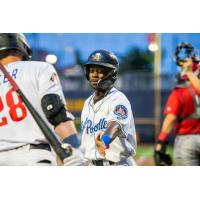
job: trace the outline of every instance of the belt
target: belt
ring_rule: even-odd
[[[107,160],[91,160],[92,164],[96,166],[105,166],[114,165],[115,163],[111,161]]]
[[[45,143],[40,143],[42,144],[30,144],[30,149],[39,149],[51,151],[51,149],[50,145]]]

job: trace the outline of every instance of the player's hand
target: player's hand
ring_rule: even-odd
[[[159,166],[171,166],[172,164],[172,160],[170,155],[166,153],[163,153],[158,151],[154,151],[154,160],[156,165]]]
[[[171,157],[167,152],[166,154],[166,150],[168,143],[169,142],[164,142],[158,141],[156,145],[154,153],[154,157],[155,165],[160,166],[170,166],[172,165],[172,161]]]
[[[183,62],[183,63],[182,67],[184,72],[187,73],[188,72],[192,72],[193,62],[192,58],[185,58]]]
[[[104,144],[101,140],[101,136],[102,135],[98,134],[95,140],[96,146],[99,153],[104,159],[106,155],[105,151],[106,149],[106,148]]]
[[[66,166],[81,166],[85,165],[84,161],[83,152],[79,149],[81,148],[73,148],[71,145],[67,144],[63,144],[65,145],[69,145],[67,146],[68,150],[70,147],[71,154],[72,155],[68,157],[63,160],[63,165]],[[64,148],[66,148],[65,146]]]

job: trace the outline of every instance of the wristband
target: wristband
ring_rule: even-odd
[[[111,138],[108,134],[104,134],[101,138],[101,140],[104,144],[106,147],[107,148],[109,148],[109,144],[111,143]]]
[[[158,138],[159,141],[167,141],[167,140],[169,136],[169,134],[165,132],[161,131]]]
[[[80,142],[78,138],[77,134],[74,134],[70,136],[62,140],[64,141],[61,142],[66,143],[67,143],[71,145],[72,147],[77,148],[80,146]]]

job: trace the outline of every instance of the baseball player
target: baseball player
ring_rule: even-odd
[[[200,165],[200,88],[200,79],[199,81],[200,70],[199,61],[196,56],[193,52],[193,47],[189,44],[184,44],[184,43],[176,48],[186,48],[188,54],[186,58],[182,59],[178,59],[177,64],[183,68],[178,78],[178,83],[171,93],[166,104],[164,112],[165,116],[160,134],[159,135],[157,143],[155,147],[155,151],[154,156],[156,165],[172,165],[172,159],[166,152],[168,141],[169,134],[170,134],[174,128],[176,135],[174,146],[174,153],[175,165],[186,166],[184,165],[192,166],[196,166]]]
[[[85,151],[85,158],[89,165],[100,166],[118,165],[131,166],[136,164],[133,158],[136,152],[136,136],[134,120],[130,103],[124,94],[112,86],[116,80],[119,68],[119,64],[115,55],[111,52],[103,50],[97,50],[90,55],[87,62],[84,64],[85,76],[90,83],[94,91],[94,92],[85,102],[81,116],[81,121],[83,133],[82,138],[82,146]]]
[[[0,33],[0,61],[6,68],[10,74],[17,83],[25,95],[37,111],[45,120],[49,125],[56,132],[58,137],[65,143],[72,146],[73,151],[71,157],[67,158],[64,162],[65,165],[81,165],[82,163],[81,155],[78,150],[79,142],[76,133],[77,132],[73,122],[73,116],[65,108],[65,101],[64,97],[58,76],[53,66],[44,62],[30,61],[32,53],[31,49],[26,41],[24,35],[15,33]],[[1,71],[0,72],[0,137],[0,165],[57,165],[56,156],[46,139],[21,99],[16,93],[7,79]]]

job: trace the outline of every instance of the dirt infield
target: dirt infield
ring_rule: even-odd
[[[154,162],[153,157],[141,156],[139,157],[135,157],[136,162],[138,166],[155,166]]]
[[[135,159],[138,166],[155,166],[153,157],[154,149],[154,145],[152,144],[138,144],[138,147],[136,155],[134,159]],[[173,150],[172,146],[169,145],[168,148],[168,152],[172,157],[173,159]]]

